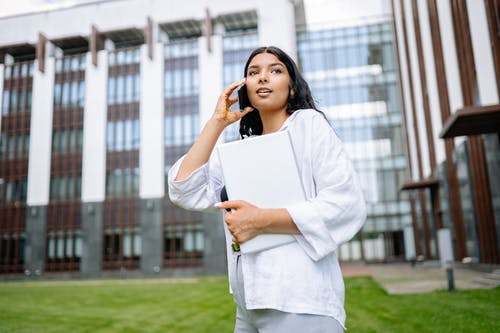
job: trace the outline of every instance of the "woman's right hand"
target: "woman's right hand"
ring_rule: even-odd
[[[218,99],[212,119],[216,121],[221,123],[225,127],[239,120],[248,113],[255,109],[251,107],[246,107],[245,110],[239,111],[234,111],[229,108],[238,101],[238,97],[230,98],[231,94],[239,87],[245,83],[245,79],[241,80],[233,83],[226,87],[226,88],[219,97]]]

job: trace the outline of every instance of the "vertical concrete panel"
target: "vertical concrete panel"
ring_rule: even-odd
[[[85,96],[83,140],[82,167],[82,202],[88,202],[103,201],[105,197],[106,150],[106,140],[107,102],[107,82],[108,70],[107,51],[100,51],[98,54],[98,67],[92,65],[91,53],[87,53],[85,80]]]
[[[457,52],[454,35],[450,1],[437,1],[436,3],[438,11],[439,20],[444,62],[447,81],[447,89],[449,97],[450,109],[453,114],[458,109],[463,107],[462,91],[458,64]],[[455,147],[459,146],[466,138],[462,136],[454,139]]]
[[[413,12],[410,0],[404,0],[404,6],[403,8],[405,16],[407,32],[407,37],[410,56],[409,66],[411,70],[411,78],[413,81],[413,87],[414,101],[418,133],[421,148],[420,155],[422,163],[422,173],[425,178],[431,174],[428,150],[428,140],[427,136],[421,87],[420,82],[421,78],[419,70],[419,61],[423,60],[418,58],[418,56],[413,16]]]
[[[401,74],[402,82],[400,83],[403,91],[402,102],[404,105],[405,119],[406,120],[405,127],[408,134],[408,153],[410,158],[412,174],[411,179],[419,179],[418,170],[418,158],[416,148],[415,133],[413,123],[411,96],[408,73],[408,66],[404,43],[406,38],[403,28],[403,23],[402,8],[400,8],[400,2],[396,0],[394,3],[394,12],[398,42],[398,48],[397,52],[399,53],[400,66],[399,70]]]
[[[163,134],[164,105],[163,86],[164,61],[163,56],[163,44],[156,44],[154,48],[155,52],[152,60],[148,57],[147,46],[143,45],[141,48],[141,88],[140,111],[140,198],[158,198],[163,197],[165,192],[164,183],[164,157]]]
[[[3,110],[3,94],[4,76],[4,70],[5,66],[4,64],[0,64],[0,114],[2,114]],[[1,133],[1,128],[2,118],[0,115],[0,135]]]
[[[258,0],[258,19],[259,41],[262,46],[268,46],[270,45],[279,47],[289,54],[293,59],[297,60],[296,34],[295,29],[295,18],[293,1],[283,0],[267,1],[269,0]]]
[[[43,73],[36,69],[38,66],[36,60],[34,65],[33,86],[30,137],[27,202],[31,206],[48,205],[49,197],[50,169],[51,159],[52,124],[53,108],[54,66],[54,58],[47,58],[45,65],[45,72]]]
[[[425,0],[418,0],[419,18],[421,33],[423,53],[425,62],[426,82],[427,86],[432,128],[433,132],[433,138],[429,138],[429,140],[433,140],[433,144],[435,149],[437,165],[438,164],[446,159],[444,141],[438,137],[441,129],[441,117],[438,91],[434,58],[429,20],[427,1]]]
[[[140,266],[142,272],[146,274],[152,274],[159,273],[162,266],[163,256],[163,241],[162,218],[162,199],[146,199],[141,201],[141,210],[140,214],[142,237],[142,250]]]
[[[199,55],[198,59],[199,63],[199,102],[200,130],[213,113],[217,100],[223,89],[223,59],[222,40],[221,36],[214,35],[211,40],[212,44],[212,52],[207,51],[206,37],[199,37]]]
[[[31,206],[27,208],[26,219],[26,231],[25,254],[25,269],[31,276],[38,276],[43,274],[45,261],[46,249],[46,224],[47,206]]]
[[[495,74],[495,70],[492,53],[490,36],[488,28],[488,20],[484,3],[473,0],[466,1],[474,56],[480,101],[481,105],[497,104],[499,99]]]
[[[206,274],[227,274],[227,263],[226,246],[225,235],[222,222],[223,224],[222,214],[218,213],[207,213],[203,214],[204,234],[204,270]]]
[[[102,232],[103,210],[103,206],[102,202],[94,202],[90,203],[82,203],[82,254],[80,267],[82,275],[89,277],[95,277],[101,275],[101,268],[103,248]]]

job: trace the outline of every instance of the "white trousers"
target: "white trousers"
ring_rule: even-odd
[[[245,306],[244,282],[242,272],[240,258],[240,254],[235,253],[233,257],[235,261],[234,267],[236,271],[230,282],[235,302],[237,307],[235,328],[234,333],[343,333],[344,329],[338,321],[332,317],[318,315],[289,313],[271,309],[265,309],[247,310]]]

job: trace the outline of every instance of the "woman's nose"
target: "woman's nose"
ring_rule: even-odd
[[[260,73],[259,79],[259,83],[264,83],[268,82],[268,76],[267,72],[263,71],[264,72]]]

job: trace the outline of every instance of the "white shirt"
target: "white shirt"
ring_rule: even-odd
[[[247,309],[256,309],[269,308],[287,312],[312,314],[332,316],[344,325],[345,321],[344,300],[344,286],[341,271],[335,251],[341,243],[348,241],[359,231],[365,221],[366,211],[362,190],[351,162],[345,151],[341,142],[321,113],[311,109],[295,111],[285,122],[280,130],[289,129],[307,201],[285,207],[300,231],[301,235],[293,235],[298,241],[258,253],[241,255]],[[194,210],[214,210],[214,204],[220,201],[220,191],[224,185],[218,158],[214,150],[209,162],[196,170],[186,179],[179,181],[173,181],[177,175],[182,158],[169,170],[169,194],[172,202],[184,208]],[[228,271],[231,276],[234,271],[231,246],[232,240],[226,229],[226,238],[228,253]]]

